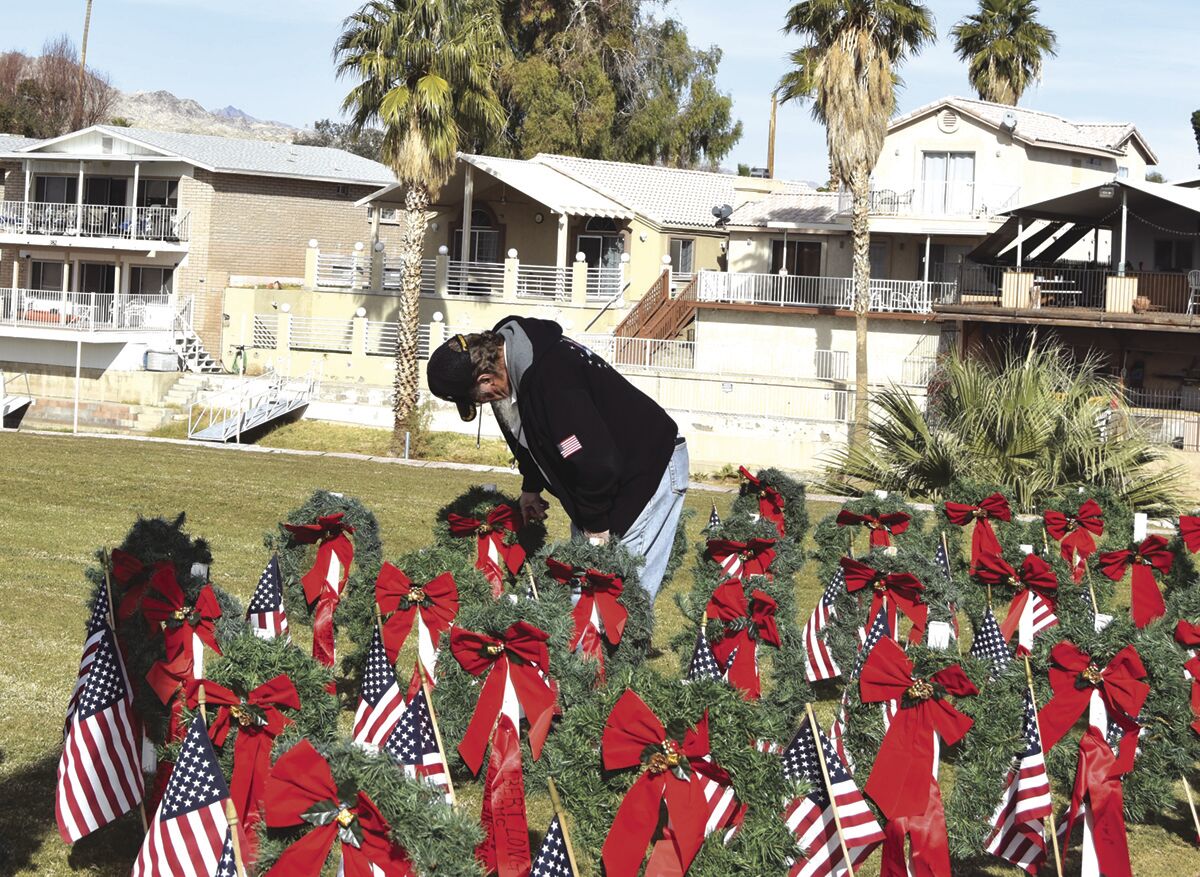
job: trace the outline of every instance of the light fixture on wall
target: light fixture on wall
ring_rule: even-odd
[[[533,218],[535,223],[540,224],[544,221],[544,213],[540,212],[535,213]]]

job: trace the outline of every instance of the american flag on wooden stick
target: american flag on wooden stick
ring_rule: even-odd
[[[287,618],[283,603],[282,582],[278,562],[278,555],[273,555],[263,572],[253,594],[248,607],[247,618],[253,633],[263,639],[272,639],[277,637],[290,640]]]
[[[860,865],[884,839],[883,831],[848,771],[824,734],[818,732],[833,795],[831,800],[820,765],[812,727],[806,721],[781,757],[785,779],[806,782],[810,789],[807,795],[795,798],[786,805],[783,816],[805,857],[792,863],[788,877],[821,877],[846,874],[849,870],[838,833],[834,815],[835,805],[847,849],[854,866]]]
[[[705,632],[704,623],[700,624],[693,653],[684,681],[685,683],[703,680],[719,681],[725,678],[722,670],[715,658]]]
[[[710,516],[708,522],[707,529],[711,530],[719,528],[722,522],[717,510],[715,502],[713,502],[711,508]]]
[[[119,818],[142,802],[144,791],[144,779],[139,766],[139,739],[132,710],[132,692],[115,639],[105,620],[100,631],[87,639],[92,645],[86,680],[75,701],[67,728],[57,773],[56,816],[60,834],[67,843],[72,843]]]
[[[202,717],[197,713],[184,740],[158,809],[133,868],[131,877],[155,877],[168,874],[179,877],[221,877],[233,873],[233,839],[225,808],[229,791]]]
[[[374,630],[368,653],[366,668],[363,678],[359,702],[354,720],[353,737],[354,742],[378,748],[386,742],[404,711],[403,697],[396,680],[393,666],[389,660],[382,639],[380,630],[377,625]]]
[[[842,673],[821,634],[835,616],[835,605],[837,597],[845,589],[845,574],[840,565],[823,592],[819,601],[803,630],[803,638],[806,650],[806,677],[810,682],[835,678]]]
[[[876,615],[869,631],[865,634],[850,675],[850,680],[857,680],[860,676],[864,665],[871,652],[881,639],[895,635],[888,618],[888,612],[879,611]],[[840,759],[851,772],[855,769],[852,757],[845,745],[845,737],[848,721],[846,695],[844,690],[838,713],[830,730],[830,738]],[[890,719],[888,704],[884,704],[885,725]]]
[[[93,661],[102,636],[106,631],[110,631],[108,583],[102,581],[86,629],[85,641],[75,686],[68,702],[64,730],[64,738],[69,727],[79,698],[87,682],[89,669]]]
[[[571,865],[566,849],[566,845],[559,818],[556,814],[552,819],[541,846],[534,858],[530,877],[577,877]]]
[[[986,844],[987,852],[1023,869],[1032,875],[1037,873],[1046,856],[1046,843],[1044,821],[1051,813],[1052,803],[1032,693],[1027,690],[1025,695],[1023,740],[1026,744],[1008,775],[1000,802],[992,818],[993,830]]]
[[[416,670],[414,670],[415,694],[411,697],[403,714],[388,737],[383,747],[404,769],[406,776],[418,778],[440,790],[448,803],[452,803],[447,778],[447,768],[443,754],[439,748],[427,699]]]
[[[990,676],[994,677],[1004,670],[1013,660],[992,608],[988,606],[979,627],[975,634],[970,651],[971,656],[991,662],[992,667]]]

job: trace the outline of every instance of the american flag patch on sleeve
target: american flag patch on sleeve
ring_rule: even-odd
[[[575,433],[562,440],[558,445],[558,449],[561,455],[564,459],[568,458],[583,448]]]

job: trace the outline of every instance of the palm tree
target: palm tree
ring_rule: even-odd
[[[393,404],[394,420],[393,447],[402,442],[404,428],[417,406],[419,387],[417,346],[418,332],[420,275],[429,205],[455,170],[458,151],[497,134],[505,126],[505,115],[495,89],[495,75],[504,56],[506,45],[495,0],[371,0],[345,20],[334,51],[338,75],[359,80],[342,103],[356,133],[373,126],[383,128],[382,158],[405,189],[405,214],[400,255],[402,265]]]
[[[84,101],[86,74],[86,59],[91,16],[93,4],[93,0],[87,0],[82,38],[78,84],[78,92],[74,125],[75,130],[81,128],[84,116]]]
[[[1038,8],[1033,0],[979,0],[979,11],[962,19],[951,30],[958,58],[967,62],[970,82],[981,99],[1015,106],[1030,83],[1040,79],[1044,56],[1056,55],[1057,40],[1054,32],[1037,21]]]
[[[869,226],[869,179],[881,150],[888,123],[895,107],[896,68],[908,55],[916,53],[935,37],[933,18],[928,8],[915,0],[805,0],[792,6],[786,14],[784,31],[802,36],[806,43],[791,56],[796,68],[780,82],[784,95],[811,96],[814,116],[826,126],[832,176],[849,184],[853,197],[852,221],[854,296],[856,322],[855,443],[867,441],[868,411],[867,319],[870,302]]]
[[[871,425],[871,443],[836,453],[827,476],[828,486],[836,491],[857,492],[877,488],[937,501],[956,480],[999,485],[1021,511],[1034,512],[1051,496],[1083,485],[1108,488],[1136,509],[1167,514],[1178,507],[1183,473],[1161,463],[1164,454],[1144,437],[1123,402],[1120,387],[1105,374],[1101,361],[1092,355],[1078,362],[1059,345],[1034,341],[1025,350],[1010,346],[970,359],[953,354],[944,359],[931,381],[929,397],[923,410],[906,389],[892,386],[876,395],[877,418]]]

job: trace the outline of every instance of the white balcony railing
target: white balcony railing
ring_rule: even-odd
[[[504,279],[504,263],[470,262],[453,260],[449,262],[447,276],[447,291],[452,294],[464,294],[483,297],[499,297],[503,295]]]
[[[825,308],[851,310],[854,303],[854,278],[701,271],[697,281],[697,299],[702,302],[717,302]],[[940,301],[952,295],[955,284],[902,280],[871,279],[870,283],[871,295],[870,310],[878,312],[900,312],[929,313],[933,301]]]
[[[172,329],[176,310],[174,294],[131,295],[14,288],[0,288],[0,324],[6,325],[94,332],[138,329],[168,331]]]
[[[814,354],[815,377],[819,379],[842,381],[849,380],[849,353],[845,351],[839,351],[827,349],[815,349]]]
[[[870,213],[879,216],[900,216],[978,218],[989,218],[1017,206],[1020,190],[1017,186],[972,182],[919,181],[914,185],[889,186],[878,183],[872,186]]]
[[[586,334],[576,336],[576,340],[619,369],[623,367],[648,368],[660,371],[689,371],[695,369],[696,347],[695,342],[685,341],[622,337],[606,334]]]
[[[518,298],[563,302],[570,302],[572,293],[571,267],[567,266],[561,267],[517,263],[516,293]]]
[[[190,214],[177,208],[162,206],[143,207],[13,201],[2,201],[0,205],[0,234],[21,234],[59,237],[76,237],[155,241],[160,242],[185,242],[189,240]]]

